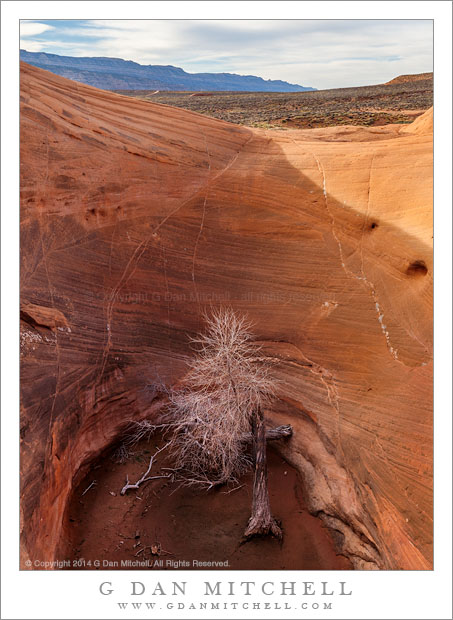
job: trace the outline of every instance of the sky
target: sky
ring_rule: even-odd
[[[257,76],[267,79],[278,79],[319,89],[335,88],[383,83],[399,75],[432,71],[433,26],[431,20],[92,20],[22,20],[21,25],[21,49],[34,52],[44,52],[70,56],[103,56],[121,58],[142,64],[175,65],[191,73],[202,72],[225,72]]]

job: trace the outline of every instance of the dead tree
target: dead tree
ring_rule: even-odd
[[[252,420],[253,448],[255,471],[253,488],[252,511],[248,525],[245,532],[245,537],[248,538],[254,536],[271,534],[279,538],[283,537],[281,529],[271,514],[268,489],[267,470],[266,443],[266,433],[264,419],[261,409],[258,407],[253,416]]]
[[[266,440],[290,436],[293,431],[289,425],[266,431],[262,408],[273,398],[275,383],[258,354],[258,347],[253,343],[250,325],[246,319],[226,309],[215,312],[206,319],[206,331],[193,341],[199,350],[190,362],[184,385],[170,394],[171,408],[168,432],[170,444],[169,449],[173,455],[178,476],[185,484],[204,485],[209,488],[237,480],[241,475],[254,465],[254,477],[252,511],[245,533],[245,537],[272,535],[280,538],[283,532],[271,514],[267,480]],[[252,458],[249,448],[252,442]]]

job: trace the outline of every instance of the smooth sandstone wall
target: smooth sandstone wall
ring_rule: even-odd
[[[179,381],[184,373],[184,357],[190,354],[187,336],[203,328],[202,313],[212,305],[225,304],[247,313],[280,382],[279,398],[267,415],[271,423],[291,422],[295,437],[280,449],[303,475],[309,508],[331,529],[339,549],[360,569],[430,569],[432,558],[432,109],[408,127],[272,131],[248,129],[166,106],[147,103],[88,87],[23,64],[21,70],[21,333],[22,555],[50,560],[65,554],[66,530],[65,512],[73,487],[94,461],[120,436],[129,420],[157,416],[163,403],[158,385]]]

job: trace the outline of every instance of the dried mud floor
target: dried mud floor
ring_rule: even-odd
[[[128,474],[130,482],[135,482],[146,471],[151,453],[155,453],[156,441],[136,445],[133,457],[123,464],[115,464],[110,455],[103,457],[75,490],[69,509],[69,535],[68,554],[71,558],[71,567],[82,570],[97,569],[112,570],[187,569],[192,570],[237,569],[346,570],[353,568],[348,559],[336,554],[332,539],[320,520],[310,515],[304,506],[302,486],[298,473],[272,449],[268,449],[270,499],[274,516],[282,523],[284,538],[282,544],[273,538],[252,540],[241,545],[242,536],[250,513],[252,482],[252,473],[245,476],[236,490],[224,489],[205,491],[179,487],[165,479],[149,481],[137,491],[129,490],[125,496],[119,495]],[[154,462],[151,475],[158,475],[162,467],[168,466],[161,452]],[[227,562],[226,566],[196,566],[195,562]],[[82,494],[95,478],[97,483],[83,495]],[[72,565],[78,559],[79,566]]]

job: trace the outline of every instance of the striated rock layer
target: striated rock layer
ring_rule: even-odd
[[[211,305],[226,304],[248,314],[280,381],[279,399],[268,416],[274,423],[291,422],[295,437],[280,451],[303,474],[308,508],[331,528],[340,551],[351,558],[356,568],[429,569],[432,565],[432,142],[429,111],[407,131],[397,127],[278,131],[252,130],[177,109],[100,91],[23,64],[21,68],[21,335],[22,539],[24,556],[48,560],[64,556],[67,542],[66,508],[73,488],[103,451],[119,437],[129,420],[157,415],[161,404],[156,385],[176,383],[184,374],[184,356],[190,353],[187,336],[203,328],[202,312]]]

